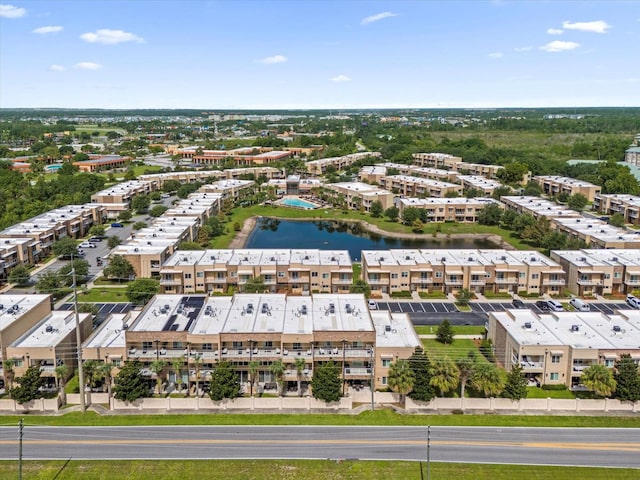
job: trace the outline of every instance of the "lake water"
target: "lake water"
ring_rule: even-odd
[[[483,239],[399,239],[380,236],[364,230],[358,223],[329,220],[315,221],[297,221],[267,218],[259,218],[253,230],[247,239],[246,248],[272,249],[282,248],[291,249],[319,249],[348,250],[352,259],[360,259],[362,250],[377,250],[411,248],[442,249],[476,249],[499,248],[494,243]]]

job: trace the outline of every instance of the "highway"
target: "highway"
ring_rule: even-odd
[[[25,460],[68,459],[332,459],[391,460],[425,460],[427,453],[427,427],[329,426],[144,426],[122,427],[55,427],[26,425],[24,429],[23,454]],[[497,463],[543,465],[568,465],[640,468],[640,429],[540,428],[496,427],[431,427],[430,459],[435,462]],[[18,431],[17,427],[0,427],[0,460],[16,459],[18,455]]]

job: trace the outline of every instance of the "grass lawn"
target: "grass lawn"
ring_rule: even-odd
[[[96,285],[119,286],[125,286],[129,283],[127,282],[122,282],[117,280],[113,280],[107,279],[102,276],[95,279],[93,283]]]
[[[146,173],[156,173],[161,171],[162,167],[158,166],[146,165],[134,165],[133,168],[134,173],[136,176],[142,175]]]
[[[120,288],[116,287],[111,287],[107,288],[95,288],[91,289],[86,293],[78,293],[78,302],[100,303],[121,302],[129,302],[129,301],[125,294],[126,288],[124,287]]]
[[[429,292],[418,292],[419,295],[421,299],[445,299],[448,297],[447,296],[444,292],[435,290],[437,291]]]
[[[447,356],[454,361],[460,358],[466,357],[469,351],[475,351],[477,355],[478,360],[483,361],[487,361],[480,352],[473,339],[457,338],[456,340],[454,336],[454,342],[450,345],[443,344],[434,339],[422,339],[426,354],[432,358],[437,357]]]
[[[537,387],[527,387],[527,398],[543,398],[566,399],[574,399],[575,397],[574,393],[569,390],[545,390],[541,388]]]
[[[209,460],[95,461],[59,461],[25,461],[23,467],[24,477],[36,480],[52,479],[131,480],[144,480],[152,478],[178,478],[182,479],[223,478],[227,480],[290,479],[324,480],[328,479],[347,480],[379,478],[416,480],[426,478],[427,465],[418,462],[307,460]],[[573,467],[549,467],[510,465],[449,464],[432,462],[430,466],[431,478],[440,479],[449,478],[487,480],[510,480],[514,478],[569,480],[577,477],[595,480],[616,480],[637,479],[638,470]],[[17,478],[18,466],[16,461],[1,461],[0,466],[6,478]]]
[[[456,335],[481,335],[485,333],[485,329],[484,326],[465,325],[459,326],[451,326],[455,336]],[[416,333],[421,334],[431,334],[435,335],[437,331],[438,326],[415,326]]]

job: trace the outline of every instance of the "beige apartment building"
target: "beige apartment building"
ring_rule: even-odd
[[[343,195],[348,208],[358,210],[370,211],[371,204],[376,201],[380,201],[384,210],[393,206],[395,196],[392,192],[380,188],[376,186],[358,182],[345,182],[341,183],[326,184],[325,188],[332,191],[337,195]]]
[[[412,155],[414,164],[425,167],[441,168],[455,170],[454,166],[464,160],[460,157],[442,153],[416,153]]]
[[[568,177],[548,175],[550,176],[534,176],[532,180],[539,184],[546,195],[555,196],[561,193],[567,194],[571,196],[577,194],[581,194],[585,196],[589,202],[593,202],[596,195],[601,193],[601,187],[588,182]]]
[[[362,252],[362,278],[370,285],[373,296],[403,291],[456,293],[462,289],[468,289],[474,292],[498,292],[558,295],[565,286],[565,273],[559,264],[536,251],[476,250],[461,249],[453,250],[401,249],[397,250],[367,250]]]
[[[551,251],[551,258],[560,264],[567,275],[567,288],[574,294],[580,296],[605,295],[612,294],[624,295],[640,288],[640,251],[636,249],[583,249],[581,250],[559,250]]]
[[[346,390],[349,386],[368,386],[373,379],[375,388],[386,388],[390,363],[398,358],[408,358],[420,342],[407,315],[384,312],[369,313],[364,295],[350,294],[316,294],[306,297],[277,294],[237,294],[233,296],[158,295],[151,300],[139,315],[124,326],[124,319],[114,318],[101,327],[106,332],[98,332],[83,345],[87,357],[106,359],[138,359],[146,366],[144,371],[153,377],[149,367],[154,360],[171,361],[181,357],[184,362],[180,380],[190,386],[190,392],[195,393],[196,369],[201,384],[210,380],[210,374],[216,362],[227,361],[233,365],[246,392],[262,392],[276,389],[276,380],[270,370],[270,364],[279,360],[285,364],[285,392],[297,387],[298,374],[295,367],[296,358],[306,362],[301,378],[304,391],[308,391],[315,366],[330,360],[338,363]],[[257,382],[253,387],[249,384],[248,363],[255,360],[260,363]],[[177,381],[174,369],[168,367],[162,375],[170,382]]]
[[[162,173],[142,175],[138,177],[138,181],[148,182],[153,184],[155,189],[162,189],[165,181],[174,180],[184,184],[199,182],[206,182],[211,179],[218,180],[227,179],[231,180],[244,178],[248,176],[259,177],[264,177],[268,179],[279,178],[283,176],[282,171],[273,167],[249,167],[245,168],[237,168],[221,170],[199,170],[195,171],[191,170],[186,171]]]
[[[633,359],[640,362],[640,312],[633,310],[621,310],[615,315],[606,315],[600,312],[554,312],[546,314],[537,314],[529,310],[509,310],[502,312],[489,312],[488,338],[492,340],[496,354],[497,363],[509,371],[515,365],[520,365],[531,384],[564,385],[572,389],[582,389],[581,377],[585,369],[592,365],[599,364],[612,369],[616,360],[625,354],[630,354]]]
[[[135,180],[120,183],[91,195],[91,204],[103,205],[107,210],[108,218],[116,218],[121,212],[129,209],[133,197],[140,194],[147,194],[157,189],[154,183],[150,182]]]
[[[366,181],[370,183],[379,183],[380,179],[395,171],[399,174],[406,175],[434,180],[450,182],[452,183],[457,182],[458,176],[458,172],[448,170],[411,165],[399,164],[390,162],[387,162],[375,165],[362,167],[359,173],[359,177],[361,181]]]
[[[561,218],[583,218],[580,213],[557,204],[553,201],[533,196],[502,196],[500,199],[507,209],[513,210],[520,214],[526,214],[531,215],[536,218],[542,217],[546,217],[550,219]]]
[[[338,171],[343,170],[358,161],[371,158],[372,164],[376,159],[381,157],[381,152],[359,152],[357,153],[351,154],[339,157],[332,157],[306,162],[305,166],[306,166],[307,173],[315,175],[324,175],[326,172],[328,167],[333,167]]]
[[[465,192],[471,189],[474,189],[480,191],[484,197],[490,197],[496,189],[503,186],[500,182],[477,175],[459,175],[458,179],[463,186]]]
[[[462,158],[451,155],[439,153],[417,153],[413,155],[413,164],[425,167],[441,168],[450,170],[460,173],[458,174],[481,176],[488,179],[494,179],[498,178],[498,172],[504,168],[502,165],[490,165],[464,162]],[[528,182],[530,178],[530,172],[521,179],[523,184]]]
[[[240,199],[247,192],[254,188],[256,182],[249,180],[244,180],[227,179],[214,182],[210,184],[203,185],[199,190],[200,193],[216,194],[220,195],[223,200],[229,199],[236,201]]]
[[[624,218],[625,223],[640,225],[640,196],[617,194],[596,194],[593,204],[593,210],[606,215],[612,215],[617,213],[621,214]]]
[[[261,278],[270,293],[287,293],[293,295],[308,295],[315,292],[347,294],[353,281],[353,274],[351,260],[347,251],[318,250],[312,249],[301,250],[291,249],[266,250],[250,249],[191,251],[177,251],[165,261],[160,272],[161,276],[161,293],[225,293],[231,289],[242,292],[245,284],[255,278]]]
[[[13,268],[18,265],[26,265],[35,263],[35,255],[37,242],[32,238],[0,238],[0,283],[6,282],[9,274]]]
[[[406,208],[415,208],[427,211],[427,222],[449,222],[476,223],[478,220],[478,214],[488,205],[493,204],[502,207],[501,203],[489,198],[478,197],[470,199],[462,197],[463,198],[397,198],[395,204],[399,210],[400,218],[403,218],[403,213]]]
[[[385,189],[403,196],[420,198],[425,197],[443,198],[453,194],[461,196],[463,192],[463,187],[457,184],[404,175],[384,176],[379,182],[380,186]]]
[[[551,225],[572,238],[579,239],[592,248],[610,249],[619,248],[625,249],[640,248],[640,235],[631,232],[625,229],[612,226],[602,220],[584,217],[578,218],[554,218]]]

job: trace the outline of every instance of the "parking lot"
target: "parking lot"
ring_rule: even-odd
[[[133,303],[95,303],[96,307],[98,307],[98,312],[93,322],[94,328],[101,324],[108,316],[109,314],[116,313],[125,313],[129,311],[133,308]],[[59,308],[59,310],[73,310],[73,303],[64,303]]]
[[[458,312],[454,304],[450,302],[391,302],[377,301],[378,309],[383,310],[387,310],[393,313],[441,313]]]

